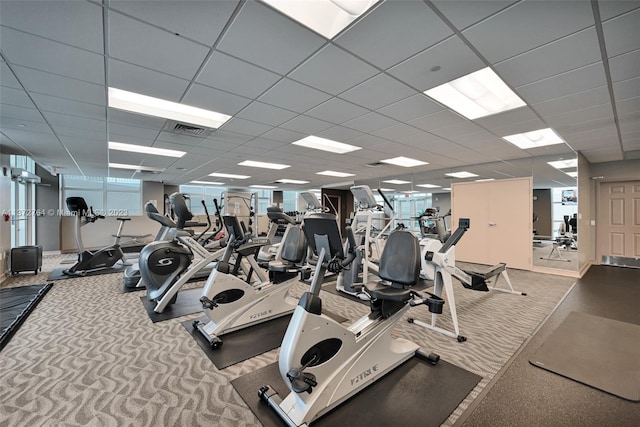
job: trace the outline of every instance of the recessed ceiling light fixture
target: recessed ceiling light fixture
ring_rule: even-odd
[[[506,136],[502,138],[522,149],[528,149],[563,143],[565,141],[557,135],[551,128],[546,128],[533,131]]]
[[[165,149],[153,147],[136,145],[109,141],[108,144],[108,148],[112,150],[149,154],[156,155],[179,158],[185,155],[186,152],[175,150]]]
[[[290,167],[290,165],[281,164],[264,162],[248,160],[247,160],[237,164],[241,166],[242,166],[262,168],[280,170]]]
[[[564,172],[569,176],[570,176],[574,178],[577,178],[578,174],[577,170],[572,172]]]
[[[309,136],[294,142],[291,144],[295,145],[331,152],[339,154],[343,154],[361,149],[363,147],[360,147],[331,140],[314,136]]]
[[[241,179],[246,179],[251,178],[251,176],[241,175],[232,174],[220,173],[212,173],[208,175],[210,176],[222,178]]]
[[[418,184],[417,187],[430,188],[440,188],[440,186],[439,185],[427,184]]]
[[[549,165],[555,168],[559,169],[572,168],[577,167],[577,159],[573,159],[563,160],[547,162]]]
[[[429,163],[401,156],[399,157],[383,160],[381,162],[398,166],[407,167],[412,167],[425,165]]]
[[[110,163],[107,165],[111,168],[123,169],[140,171],[157,172],[162,172],[166,169],[162,168],[136,165],[126,164],[114,163]]]
[[[474,181],[476,182],[486,182],[493,181],[496,179],[492,178],[488,178],[484,179],[478,179]]]
[[[144,95],[115,88],[108,87],[108,106],[114,108],[136,113],[169,119],[198,125],[210,128],[218,128],[232,117],[224,114],[187,105]]]
[[[192,181],[189,183],[193,184],[210,185],[222,185],[225,183],[219,182],[201,181],[199,181],[195,180],[197,181]]]
[[[500,78],[492,69],[488,67],[428,90],[423,93],[471,120],[518,108],[526,105]]]
[[[442,190],[451,191],[451,188],[449,187],[446,187],[442,188]]]
[[[340,178],[346,177],[355,176],[355,174],[349,173],[340,172],[327,170],[328,171],[324,171],[316,173],[317,175],[321,175],[337,177],[342,177]]]
[[[277,187],[278,186],[262,185],[250,185],[251,188],[269,189],[276,189]]]
[[[261,0],[276,9],[310,29],[329,39],[334,37],[352,22],[380,0],[334,0],[296,1],[288,0]]]
[[[385,180],[381,182],[383,182],[397,185],[406,184],[410,184],[411,182],[412,181],[408,181],[396,179],[391,179],[393,180]],[[394,191],[396,190],[391,190]]]
[[[460,172],[446,173],[445,175],[457,178],[468,178],[480,176],[466,171],[462,171]]]
[[[287,179],[278,179],[280,180],[276,180],[276,182],[284,184],[306,184],[310,182],[310,181],[299,180]]]

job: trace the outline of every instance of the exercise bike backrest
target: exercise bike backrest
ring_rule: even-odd
[[[226,214],[222,216],[224,225],[229,236],[228,243],[233,247],[237,247],[246,242],[246,236],[242,226],[238,219],[235,215],[231,214]]]
[[[77,216],[84,217],[86,222],[94,222],[98,219],[102,219],[106,218],[102,215],[97,215],[94,213],[93,208],[88,206],[84,198],[76,196],[77,197],[70,197],[66,198],[66,204],[68,209],[72,214]]]
[[[392,232],[388,238],[380,258],[378,276],[382,279],[390,282],[391,286],[402,288],[406,286],[414,286],[417,282],[419,277],[421,264],[420,255],[420,248],[418,240],[412,232],[400,230]]]
[[[267,216],[271,222],[278,224],[290,224],[294,225],[298,224],[295,219],[284,213],[281,208],[277,207],[267,207]]]
[[[187,221],[190,221],[193,217],[193,215],[188,208],[186,202],[184,195],[180,193],[176,192],[169,196],[170,203],[174,213],[177,218],[176,225],[179,230],[185,228]]]
[[[335,215],[327,213],[315,213],[305,217],[303,227],[304,234],[308,245],[315,254],[319,256],[321,249],[325,249],[325,260],[318,260],[323,263],[337,261],[337,264],[329,265],[328,270],[334,272],[349,265],[356,257],[355,251],[351,249],[356,247],[355,242],[355,238],[351,227],[347,226],[346,231],[350,250],[346,257],[343,250],[342,240]]]
[[[151,202],[147,202],[145,205],[145,210],[147,217],[151,219],[160,223],[163,227],[174,228],[176,227],[176,223],[166,216],[160,214],[155,205]]]

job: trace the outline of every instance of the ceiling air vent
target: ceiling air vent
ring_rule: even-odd
[[[373,163],[365,164],[366,167],[369,167],[374,168],[383,166],[383,163],[381,162],[375,162]]]
[[[168,120],[163,130],[169,132],[177,134],[182,135],[201,138],[205,138],[211,133],[212,129],[193,125],[191,124],[179,122]]]

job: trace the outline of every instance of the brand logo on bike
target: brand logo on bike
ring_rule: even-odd
[[[173,259],[171,258],[162,258],[157,261],[156,266],[169,266],[173,264]]]
[[[263,317],[268,315],[271,314],[272,310],[270,309],[271,310],[266,310],[258,313],[252,314],[250,317],[250,319],[255,319]]]
[[[357,384],[373,374],[378,371],[378,367],[377,364],[376,364],[362,372],[357,375],[351,379],[351,384],[352,386],[356,384]]]

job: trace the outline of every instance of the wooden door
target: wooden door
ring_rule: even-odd
[[[626,182],[619,182],[601,183],[598,199],[598,209],[597,236],[598,258],[609,257],[640,258],[640,181],[628,181]]]

